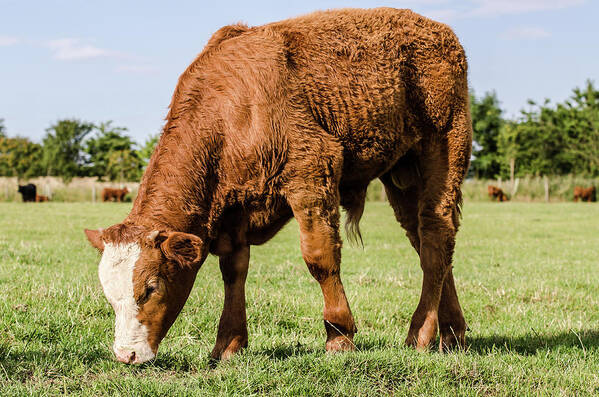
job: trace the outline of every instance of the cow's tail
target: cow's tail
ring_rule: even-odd
[[[363,214],[366,196],[366,188],[343,192],[341,204],[346,212],[345,230],[349,242],[353,245],[359,245],[363,247],[363,242],[359,224],[361,218]]]

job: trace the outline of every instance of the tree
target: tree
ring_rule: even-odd
[[[143,167],[143,163],[137,152],[131,148],[127,149],[119,150],[111,152],[108,163],[107,174],[111,181],[112,180],[127,181],[138,180],[141,178],[141,174]]]
[[[497,142],[499,156],[501,160],[500,174],[503,175],[509,173],[510,180],[512,184],[515,176],[516,161],[519,147],[517,143],[518,129],[518,122],[510,120],[505,122],[500,132]]]
[[[0,137],[0,175],[5,176],[16,176],[19,178],[28,178],[41,175],[43,172],[41,165],[42,149],[41,145],[35,143],[26,138],[20,137],[9,138],[4,135]]]
[[[561,127],[562,109],[553,109],[548,106],[549,102],[547,99],[543,105],[539,105],[532,101],[528,101],[531,107],[530,111],[522,110],[521,118],[513,131],[513,144],[517,147],[515,154],[519,174],[540,175],[556,175],[571,172],[571,162],[568,158],[568,153],[565,149],[566,140],[565,130]]]
[[[6,129],[4,123],[4,119],[0,118],[0,138],[5,137],[6,137]]]
[[[86,159],[84,150],[83,141],[88,134],[94,129],[94,124],[80,121],[75,119],[59,120],[59,121],[46,130],[47,133],[43,140],[43,157],[42,161],[46,175],[60,176],[66,181],[70,181],[73,177],[80,176],[85,176],[86,171],[85,167]]]
[[[502,112],[495,92],[491,92],[485,94],[482,98],[478,99],[473,93],[470,97],[470,102],[473,131],[473,158],[470,169],[477,178],[495,178],[500,174],[501,166],[501,157],[498,151],[498,141],[500,133],[504,123],[502,116]]]
[[[564,127],[567,131],[568,149],[572,154],[573,167],[577,173],[593,176],[599,175],[599,91],[595,89],[592,81],[587,81],[584,89],[574,88],[572,97],[564,105],[570,116],[564,121]]]
[[[89,161],[88,174],[100,178],[107,177],[113,181],[136,180],[140,178],[143,162],[135,148],[136,144],[129,136],[125,135],[127,129],[123,127],[113,127],[111,121],[101,123],[96,129],[97,133],[95,137],[87,140],[86,151],[89,156]]]
[[[144,164],[144,167],[146,167],[155,148],[158,142],[160,137],[159,133],[150,135],[141,148],[138,153]]]
[[[521,111],[521,116],[518,120],[507,123],[500,135],[499,150],[503,159],[513,158],[517,164],[518,174],[549,175],[578,174],[593,177],[599,175],[599,93],[589,80],[584,89],[575,88],[569,100],[551,106],[549,99],[540,105],[529,99],[530,109]]]

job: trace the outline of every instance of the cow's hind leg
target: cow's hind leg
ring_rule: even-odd
[[[414,185],[399,189],[393,182],[392,175],[389,173],[382,176],[381,180],[384,184],[388,200],[394,211],[396,219],[406,231],[406,234],[415,250],[420,256],[419,217],[419,202],[422,188],[418,180]],[[438,311],[438,318],[441,337],[440,350],[446,349],[451,347],[464,345],[464,333],[466,325],[458,299],[451,270],[450,268],[444,280]]]
[[[463,345],[466,327],[457,298],[451,270],[455,239],[459,223],[459,206],[461,202],[461,194],[460,187],[468,166],[471,145],[470,120],[467,110],[467,101],[465,106],[457,108],[454,114],[451,127],[444,138],[429,140],[422,155],[427,160],[421,162],[423,183],[423,187],[418,206],[418,233],[420,241],[420,259],[423,276],[422,290],[419,304],[412,318],[406,343],[420,349],[426,349],[435,338],[439,326],[441,333],[441,349],[457,345]]]
[[[432,193],[438,189],[434,186],[435,182],[429,180],[419,204],[418,216],[419,220],[418,232],[420,245],[420,262],[423,273],[423,280],[420,301],[412,318],[406,344],[413,346],[420,350],[428,348],[429,344],[436,338],[438,329],[439,315],[438,315],[443,286],[451,264],[455,234],[455,228],[451,219],[451,208],[446,207],[450,204],[438,200],[438,196],[443,195],[439,192]]]
[[[224,283],[225,297],[223,311],[220,319],[216,343],[211,355],[212,359],[229,359],[234,353],[247,346],[248,340],[245,301],[245,283],[248,271],[249,263],[249,255],[250,251],[249,246],[244,246],[235,250],[232,254],[220,257],[219,263]]]

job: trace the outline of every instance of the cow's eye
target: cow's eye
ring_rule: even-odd
[[[156,286],[154,285],[147,285],[144,291],[144,293],[139,300],[140,303],[143,302],[147,301],[151,295],[156,289]]]
[[[146,287],[145,294],[145,298],[147,299],[156,289],[157,288],[153,285],[149,285]]]

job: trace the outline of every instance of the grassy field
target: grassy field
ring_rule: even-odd
[[[325,334],[321,319],[322,301],[321,291],[304,266],[299,249],[297,225],[293,221],[266,246],[253,247],[247,290],[250,347],[242,354],[213,368],[208,361],[222,304],[223,290],[216,259],[211,256],[201,269],[193,291],[181,315],[162,344],[157,359],[143,366],[126,366],[115,361],[111,353],[113,314],[103,295],[97,277],[98,256],[85,240],[82,228],[105,226],[122,220],[131,204],[52,203],[37,205],[0,203],[0,396],[73,394],[94,395],[385,395],[590,395],[599,393],[599,205],[566,203],[546,204],[467,202],[456,248],[454,274],[469,328],[469,349],[465,352],[445,354],[416,352],[402,346],[411,315],[418,301],[421,279],[418,259],[385,203],[369,203],[362,224],[365,248],[344,246],[342,275],[359,331],[355,340],[358,352],[331,356],[324,351]]]

